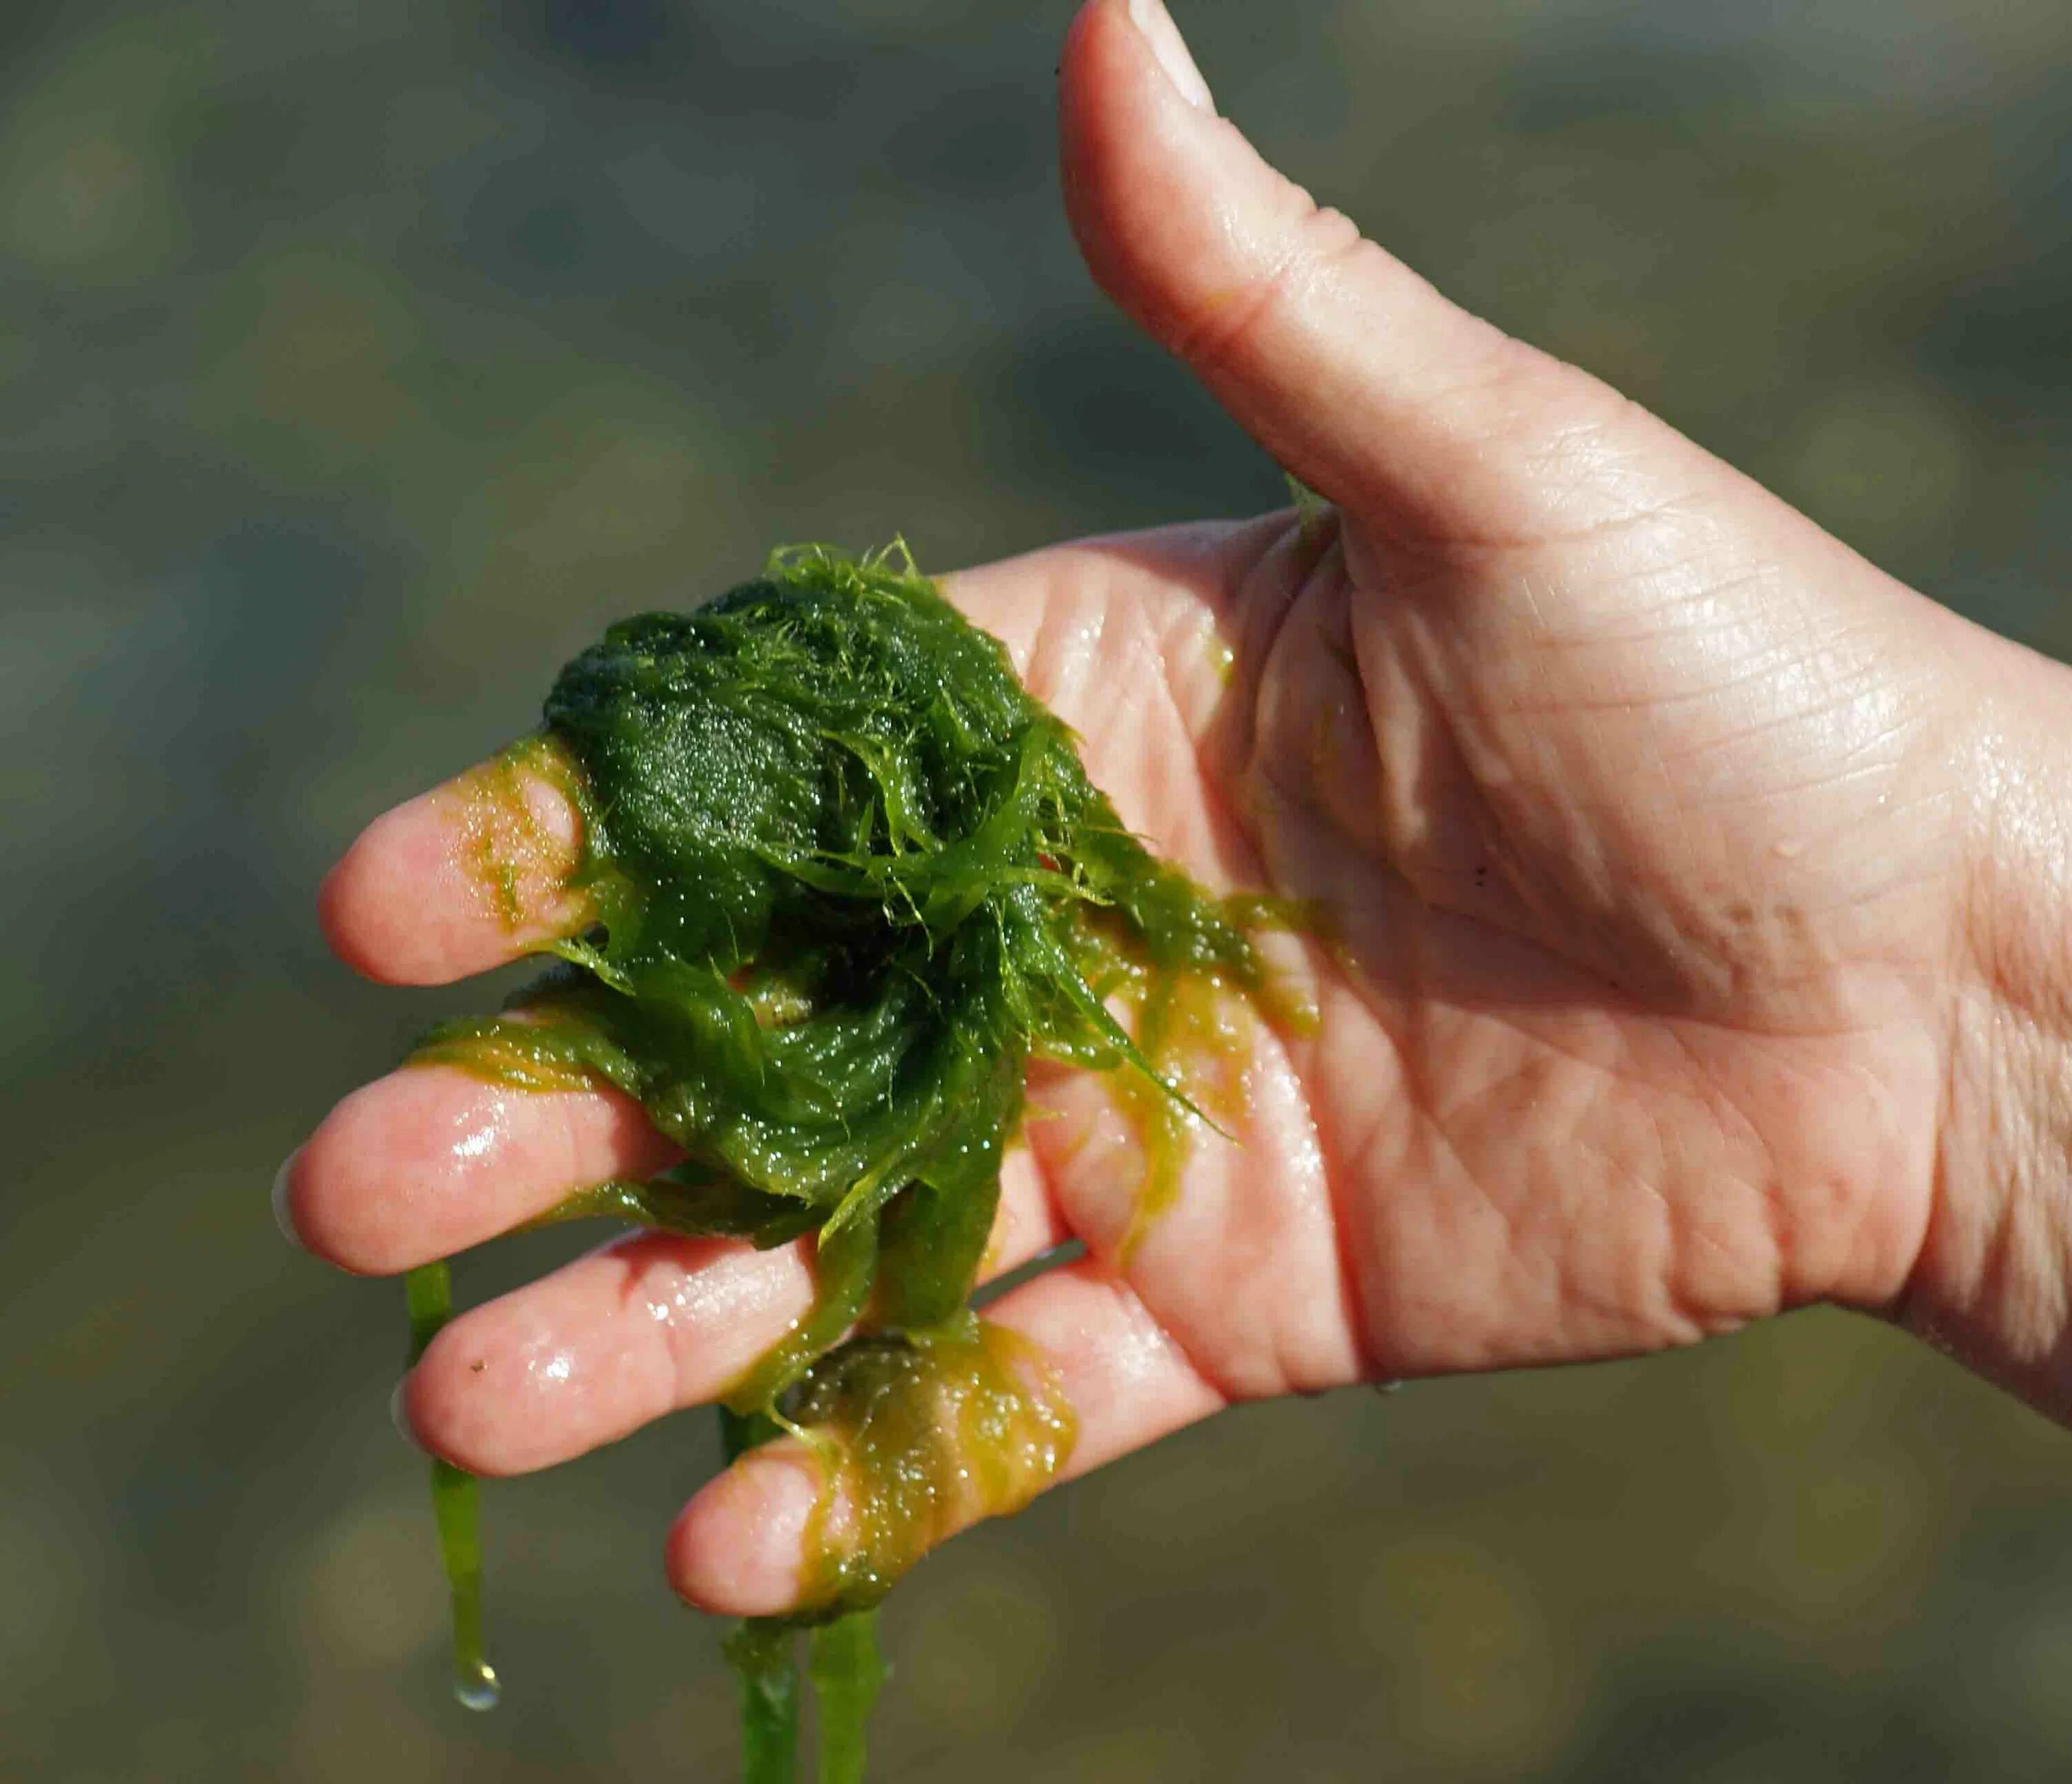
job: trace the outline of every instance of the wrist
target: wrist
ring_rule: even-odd
[[[1968,864],[1959,906],[1948,1013],[1944,1097],[1934,1207],[1905,1300],[1904,1323],[2062,1420],[2072,1424],[2072,671],[1998,639],[1986,639],[1967,689],[1975,713],[1960,771],[1969,789]]]

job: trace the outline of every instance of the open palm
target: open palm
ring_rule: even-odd
[[[951,596],[1007,644],[1027,685],[1081,734],[1087,769],[1131,825],[1202,881],[1300,899],[1314,923],[1267,944],[1314,1020],[1252,1029],[1231,1138],[1197,1133],[1172,1205],[1124,1252],[1146,1161],[1107,1079],[1046,1071],[1005,1181],[996,1272],[1077,1236],[1091,1255],[1014,1289],[990,1313],[1037,1338],[1056,1363],[1080,1425],[1067,1473],[1082,1471],[1235,1400],[1404,1375],[1621,1354],[1683,1342],[1816,1298],[1885,1307],[1904,1291],[1934,1211],[1973,832],[1966,689],[1989,676],[1992,646],[1610,391],[1469,319],[1273,173],[1211,112],[1164,15],[1094,0],[1074,29],[1063,71],[1067,191],[1096,275],[1334,509],[1067,545],[952,578]],[[809,1304],[812,1273],[801,1253],[638,1234],[461,1318],[440,1336],[409,1382],[405,1410],[421,1441],[483,1474],[544,1466],[714,1395]],[[303,1242],[351,1269],[395,1271],[501,1232],[588,1182],[658,1169],[674,1156],[628,1102],[603,1093],[527,1095],[431,1067],[396,1074],[348,1097],[283,1174],[285,1210]],[[327,925],[342,955],[377,978],[424,983],[483,969],[583,919],[560,881],[576,849],[574,814],[544,785],[510,910],[481,896],[465,798],[435,791],[372,825],[327,885]],[[779,1447],[748,1457],[692,1502],[669,1545],[678,1588],[710,1607],[759,1613],[789,1604],[814,1480]]]

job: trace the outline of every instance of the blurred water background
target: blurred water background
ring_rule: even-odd
[[[422,1022],[484,994],[376,993],[327,960],[310,913],[319,874],[366,817],[530,726],[552,668],[611,617],[724,586],[779,540],[909,541],[939,569],[1083,532],[1278,504],[1274,468],[1101,302],[1075,261],[1055,193],[1050,77],[1069,0],[10,0],[0,23],[0,676],[4,1189],[0,1245],[0,1774],[11,1779],[725,1779],[734,1735],[713,1639],[661,1584],[660,1534],[715,1458],[701,1416],[487,1498],[490,1610],[506,1706],[473,1718],[448,1697],[422,1466],[386,1420],[404,1338],[398,1292],[339,1278],[282,1247],[265,1210],[273,1167],[345,1088],[387,1065]],[[903,1780],[1907,1780],[2062,1777],[2072,1762],[2072,1440],[1869,1322],[1813,1313],[1674,1360],[1335,1396],[1233,1414],[951,1547],[892,1601],[878,1776]],[[1218,98],[1272,156],[1462,300],[1615,381],[1938,598],[2048,651],[2072,646],[2072,6],[2045,0],[1180,0]],[[564,1235],[467,1259],[462,1295],[487,1294],[575,1243]]]

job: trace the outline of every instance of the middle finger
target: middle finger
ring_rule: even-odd
[[[283,1169],[275,1193],[282,1227],[308,1250],[356,1274],[390,1274],[430,1262],[498,1235],[550,1209],[574,1191],[615,1177],[649,1178],[679,1160],[681,1153],[650,1126],[636,1103],[612,1090],[534,1091],[493,1083],[453,1066],[408,1066],[361,1087],[341,1101]]]

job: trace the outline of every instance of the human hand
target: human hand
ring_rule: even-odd
[[[1470,319],[1268,169],[1214,113],[1163,14],[1093,0],[1075,25],[1062,71],[1067,195],[1096,276],[1272,454],[1337,504],[1318,527],[1285,516],[1064,546],[949,578],[951,597],[1006,643],[1030,689],[1080,732],[1089,774],[1153,845],[1211,886],[1261,887],[1319,910],[1318,935],[1268,943],[1315,1021],[1255,1033],[1235,1141],[1198,1136],[1173,1205],[1120,1259],[1145,1161],[1106,1080],[1045,1071],[1033,1087],[1027,1148],[1010,1157],[991,1262],[1003,1271],[1073,1235],[1092,1255],[1018,1287],[988,1310],[1043,1346],[1079,1420],[1069,1477],[1237,1400],[1375,1379],[1630,1353],[1689,1342],[1811,1301],[1906,1313],[2047,1400],[2070,1268],[2052,1209],[2072,1128],[2056,1087],[2070,1027],[2059,947],[2068,849],[2045,795],[2064,675],[1908,592],[1753,484],[1601,385]],[[717,1392],[806,1309],[812,1279],[802,1254],[638,1234],[452,1324],[409,1377],[404,1407],[421,1441],[474,1472],[504,1474],[562,1460]],[[352,1270],[397,1271],[502,1232],[591,1181],[660,1169],[675,1157],[627,1101],[605,1093],[524,1094],[419,1067],[348,1096],[283,1174],[287,1215],[310,1248]],[[490,819],[465,787],[427,794],[372,825],[326,884],[325,925],[342,956],[380,980],[436,983],[483,969],[586,920],[565,882],[580,841],[563,796],[533,783],[528,824]],[[708,1608],[758,1614],[791,1604],[815,1478],[779,1445],[749,1456],[693,1499],[669,1540],[672,1580]],[[503,898],[485,899],[476,866],[486,847],[513,868]]]

